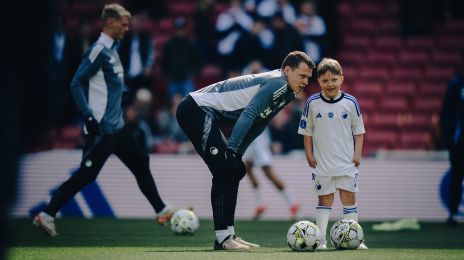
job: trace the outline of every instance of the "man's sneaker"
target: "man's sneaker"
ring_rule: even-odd
[[[318,251],[324,251],[328,250],[327,247],[327,246],[326,242],[321,242],[321,244],[319,244],[319,246],[315,249]]]
[[[262,205],[263,206],[258,206],[255,211],[255,213],[253,217],[253,220],[258,220],[267,209],[267,207]]]
[[[218,241],[219,240],[215,240],[214,246],[214,250],[249,250],[250,248],[249,246],[243,245],[235,241],[231,235],[228,236],[228,237],[224,239],[220,244]]]
[[[157,214],[156,219],[156,221],[158,224],[166,226],[170,221],[171,218],[175,211],[175,210],[169,207],[165,207],[161,212]]]
[[[244,240],[242,238],[235,235],[232,236],[234,241],[242,245],[248,246],[250,248],[259,248],[260,246],[256,244],[251,243]]]
[[[41,213],[35,215],[33,222],[33,226],[34,225],[43,231],[46,235],[51,236],[56,236],[59,234],[56,232],[56,228],[54,222],[54,218],[43,212],[39,212]]]
[[[300,204],[296,202],[291,205],[290,210],[291,219],[294,220],[296,219],[298,212],[300,208]]]
[[[363,241],[357,249],[358,250],[367,250],[368,248],[364,243]]]

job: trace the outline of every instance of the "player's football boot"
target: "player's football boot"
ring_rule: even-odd
[[[165,227],[169,223],[171,218],[175,211],[175,210],[167,206],[161,212],[157,214],[156,218],[156,222],[160,225],[164,225]]]
[[[235,235],[232,236],[234,241],[242,245],[249,246],[247,247],[254,248],[259,248],[260,246],[256,244],[248,242],[242,239],[242,238]]]
[[[324,251],[328,250],[327,247],[327,243],[325,242],[321,242],[321,244],[319,244],[319,245],[316,249],[316,251]]]
[[[300,204],[296,202],[295,204],[294,202],[290,208],[290,211],[291,219],[294,220],[297,218],[297,215],[300,208]]]
[[[365,242],[362,242],[357,249],[358,250],[366,250],[369,248],[363,243]]]
[[[43,231],[46,235],[51,236],[56,236],[59,234],[56,232],[56,228],[54,222],[54,218],[50,216],[43,212],[39,212],[41,213],[35,215],[33,222],[33,226],[34,225]]]
[[[220,243],[216,239],[214,245],[214,250],[248,250],[251,248],[248,246],[240,244],[233,239],[233,236],[230,235]]]
[[[256,208],[255,213],[253,217],[253,220],[258,220],[267,209],[267,207],[262,205]]]

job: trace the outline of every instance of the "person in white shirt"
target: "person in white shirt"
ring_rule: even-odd
[[[312,172],[313,187],[318,197],[318,205],[316,209],[316,224],[321,229],[322,238],[318,250],[327,250],[326,239],[326,230],[335,193],[338,189],[343,207],[343,218],[359,221],[356,200],[356,193],[358,189],[357,177],[362,154],[363,136],[365,130],[360,109],[356,98],[339,90],[344,78],[341,66],[337,60],[324,58],[317,67],[318,83],[323,91],[310,96],[307,100],[299,125],[298,133],[304,136],[304,143],[307,160]],[[367,249],[363,242],[358,249]]]

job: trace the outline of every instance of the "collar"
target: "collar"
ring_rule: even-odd
[[[339,101],[344,97],[345,93],[341,91],[339,95],[335,98],[332,100],[328,99],[323,96],[322,92],[320,92],[320,95],[321,99],[327,103],[335,103]]]
[[[100,36],[97,41],[98,43],[102,43],[106,48],[110,49],[115,46],[117,45],[117,41],[116,41],[112,38],[103,32],[101,32]]]

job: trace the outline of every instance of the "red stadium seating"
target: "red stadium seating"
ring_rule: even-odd
[[[386,92],[388,96],[411,97],[415,94],[416,94],[416,87],[414,83],[412,82],[402,81],[398,81],[400,82],[388,82],[387,85]]]
[[[429,131],[402,131],[399,136],[399,142],[395,144],[395,149],[409,149],[407,150],[413,149],[428,150],[432,148],[432,140],[431,135]]]
[[[440,97],[420,96],[415,96],[413,103],[413,111],[416,113],[438,113],[441,111],[442,105],[442,98]]]
[[[382,98],[380,101],[379,111],[383,113],[389,112],[392,113],[403,113],[408,112],[409,108],[409,106],[408,101],[404,98],[396,97],[393,97],[389,98]]]

